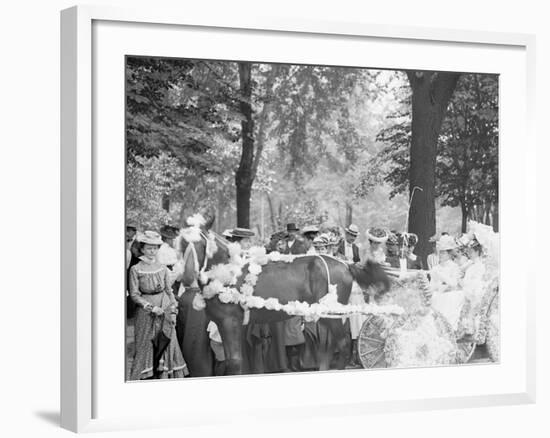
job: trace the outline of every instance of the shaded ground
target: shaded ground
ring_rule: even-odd
[[[134,353],[134,320],[130,318],[127,322],[126,339],[126,380],[129,377]],[[477,346],[471,358],[467,363],[486,363],[490,362],[489,356],[485,345],[480,345],[482,346]]]

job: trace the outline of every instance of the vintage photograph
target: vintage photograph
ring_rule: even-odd
[[[344,66],[285,64],[239,61],[127,56],[125,61],[126,97],[126,316],[126,381],[157,379],[361,369],[485,365],[499,362],[499,76],[484,73],[398,70]]]

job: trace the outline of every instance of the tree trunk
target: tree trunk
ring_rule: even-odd
[[[467,208],[464,203],[461,203],[462,220],[461,227],[461,231],[462,233],[466,233],[467,229],[467,224],[469,213],[468,209]]]
[[[170,210],[170,198],[168,194],[163,194],[161,204],[162,202],[162,209],[163,209],[167,212],[171,211]]]
[[[434,235],[436,230],[435,213],[435,170],[437,151],[437,143],[442,123],[448,103],[456,86],[460,73],[437,73],[414,71],[407,72],[412,91],[412,125],[410,158],[409,191],[411,199],[408,222],[408,231],[418,235],[419,239],[416,251],[425,265],[427,256],[430,251],[429,238]]]
[[[499,205],[498,203],[494,203],[493,206],[492,217],[493,221],[492,222],[493,230],[496,232],[500,231],[499,230]]]
[[[266,195],[268,202],[270,213],[271,224],[273,233],[277,231],[278,231],[278,224],[275,211],[275,208],[273,204],[273,201],[269,193],[266,193]]]
[[[243,117],[241,125],[242,150],[240,163],[235,176],[236,188],[237,227],[250,228],[250,201],[254,176],[253,168],[254,158],[254,125],[251,101],[252,95],[252,78],[251,71],[252,67],[251,63],[245,62],[238,62],[241,98],[239,106]]]
[[[491,204],[492,203],[488,202],[485,204],[484,219],[484,223],[488,225],[491,225],[491,214],[490,216],[491,210]]]
[[[353,206],[350,201],[346,202],[346,215],[345,226],[348,227],[352,224],[353,220]]]

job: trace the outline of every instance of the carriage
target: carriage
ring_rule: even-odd
[[[394,303],[405,309],[403,315],[367,315],[358,337],[358,351],[360,362],[364,368],[377,368],[446,365],[465,363],[471,360],[478,346],[484,346],[491,361],[495,362],[499,360],[499,313],[498,282],[496,278],[488,279],[484,284],[481,301],[473,308],[468,305],[463,306],[459,327],[455,330],[443,315],[431,306],[431,296],[426,272],[412,270],[404,271],[388,268],[387,272],[391,280],[391,287],[384,299],[384,303]],[[462,322],[467,320],[475,322],[466,330]]]

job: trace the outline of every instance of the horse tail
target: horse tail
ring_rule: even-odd
[[[358,263],[349,265],[349,270],[353,278],[359,285],[362,289],[366,289],[372,286],[378,287],[384,292],[388,291],[390,287],[390,282],[389,278],[381,266],[377,263],[371,260],[368,260],[363,264]]]

